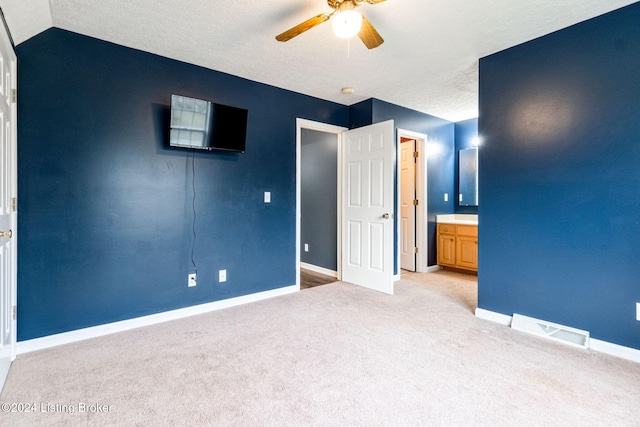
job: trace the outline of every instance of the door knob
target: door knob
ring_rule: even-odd
[[[5,237],[9,239],[12,237],[12,230],[8,230],[0,232],[0,238],[3,237]]]
[[[390,214],[388,213],[386,213],[382,215],[383,220],[384,219],[388,219],[390,218]]]

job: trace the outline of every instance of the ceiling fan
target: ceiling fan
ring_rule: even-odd
[[[348,38],[357,34],[368,49],[372,49],[381,45],[384,41],[383,39],[370,22],[362,15],[354,10],[363,3],[374,4],[380,3],[386,0],[327,0],[328,5],[334,9],[333,12],[320,14],[310,19],[299,24],[277,36],[276,40],[285,42],[318,25],[332,18],[333,29],[337,37]]]

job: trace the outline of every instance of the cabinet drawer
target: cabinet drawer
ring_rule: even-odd
[[[438,225],[437,223],[437,232],[441,234],[450,234],[455,235],[456,233],[456,225],[443,223],[439,223]]]
[[[458,225],[457,228],[457,235],[460,236],[477,237],[478,235],[478,227],[473,225]]]

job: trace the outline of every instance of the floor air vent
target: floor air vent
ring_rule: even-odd
[[[529,317],[514,313],[512,319],[511,328],[541,337],[546,338],[581,348],[589,349],[589,332]]]

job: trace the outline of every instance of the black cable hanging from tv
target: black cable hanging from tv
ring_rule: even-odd
[[[193,235],[191,251],[191,261],[194,268],[194,272],[197,278],[197,266],[194,259],[194,255],[196,236],[196,230],[195,226],[196,220],[196,207],[195,202],[196,198],[195,177],[195,150],[192,150],[192,190],[193,194],[192,201],[193,219],[192,224],[192,233]]]

